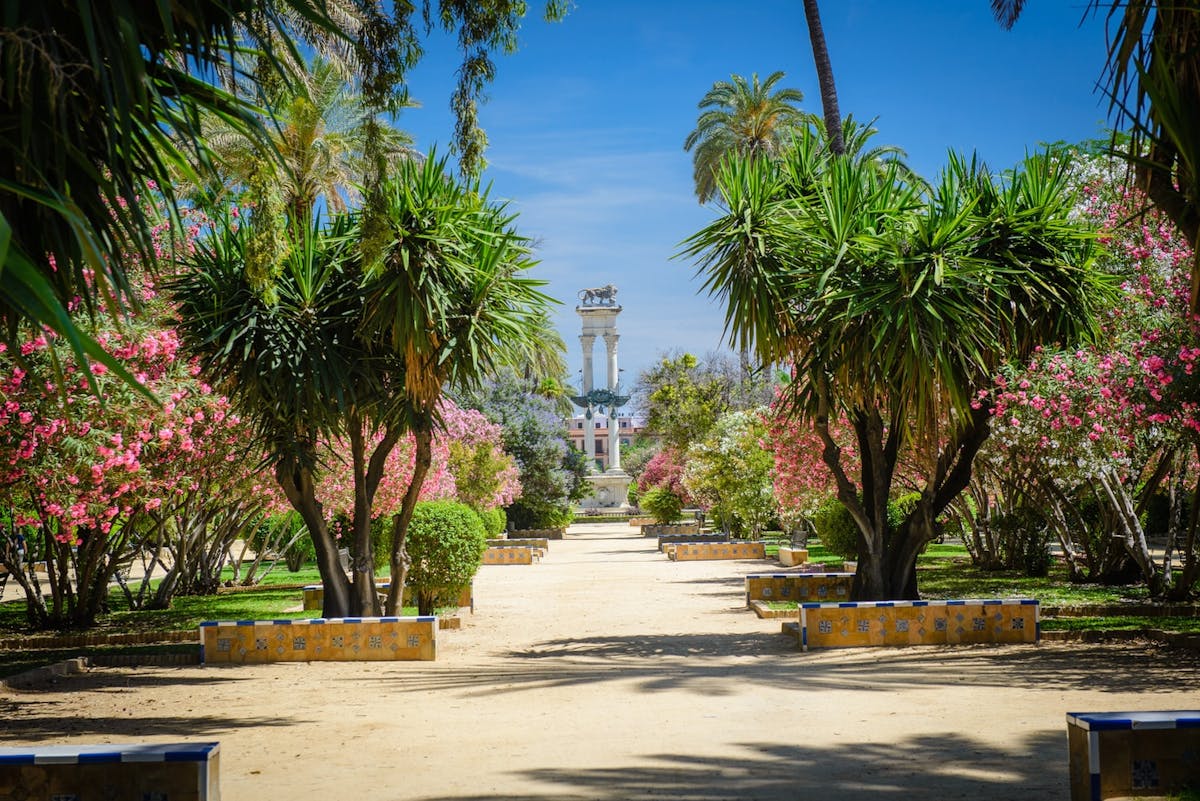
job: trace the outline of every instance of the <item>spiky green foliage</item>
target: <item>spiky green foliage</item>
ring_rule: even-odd
[[[987,409],[971,405],[1003,357],[1021,359],[1040,343],[1072,344],[1094,335],[1095,313],[1112,295],[1114,283],[1095,268],[1093,237],[1073,219],[1065,159],[1049,152],[1029,157],[1017,170],[997,179],[976,161],[953,157],[935,187],[909,182],[900,166],[830,153],[807,131],[779,161],[732,159],[718,178],[729,211],[686,242],[684,252],[697,260],[705,289],[725,301],[729,341],[765,363],[790,362],[797,378],[790,385],[792,410],[813,425],[824,445],[823,458],[838,483],[838,496],[854,517],[861,533],[858,595],[863,598],[915,597],[915,556],[933,534],[933,521],[965,486],[975,454],[988,435]],[[916,464],[922,499],[895,537],[887,537],[887,501],[900,459]],[[840,455],[845,446],[854,447],[861,464],[860,476],[848,476]],[[834,429],[844,420],[854,439],[839,443]]]

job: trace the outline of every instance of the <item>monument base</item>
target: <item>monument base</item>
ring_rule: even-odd
[[[617,509],[630,508],[627,502],[628,498],[628,488],[634,479],[623,471],[610,471],[603,473],[593,474],[586,477],[591,486],[591,493],[581,501],[580,506],[583,510],[594,509]]]

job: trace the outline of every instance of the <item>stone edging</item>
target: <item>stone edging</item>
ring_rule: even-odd
[[[154,645],[168,643],[199,643],[199,635],[195,629],[180,631],[112,634],[46,635],[32,635],[25,637],[11,637],[0,639],[0,650],[49,650],[67,648],[120,645]]]
[[[1042,641],[1091,643],[1140,641],[1148,641],[1166,645],[1200,651],[1200,634],[1181,632],[1174,632],[1151,629],[1143,630],[1091,630],[1041,631]]]
[[[1042,617],[1097,617],[1120,616],[1149,617],[1200,617],[1200,605],[1189,603],[1178,603],[1174,604],[1119,604],[1097,605],[1046,606],[1042,608]]]

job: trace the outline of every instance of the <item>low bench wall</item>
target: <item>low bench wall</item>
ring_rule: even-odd
[[[840,601],[849,599],[853,583],[854,573],[827,573],[750,574],[746,576],[746,603],[748,608],[755,600],[770,601],[784,601],[811,602]]]
[[[646,517],[632,517],[628,522],[631,527],[638,527],[652,525],[656,522],[653,517]]]
[[[1105,798],[1136,796],[1150,794],[1159,797],[1200,784],[1200,710],[1182,711],[1081,713],[1067,713],[1071,801],[1100,801]]]
[[[323,661],[435,660],[436,654],[437,617],[433,616],[413,617],[378,617],[252,621],[207,621],[200,624],[201,662],[205,664]]]
[[[789,546],[780,546],[778,550],[778,559],[783,566],[795,566],[807,562],[808,558],[808,550],[804,548],[796,548]]]
[[[483,554],[483,565],[505,565],[532,564],[534,557],[534,549],[529,547],[500,547],[492,548],[488,547]]]
[[[549,540],[544,537],[539,538],[503,539],[490,539],[486,541],[489,548],[508,547],[529,547],[547,551],[549,547]]]
[[[1039,635],[1038,601],[1030,599],[989,600],[901,601],[847,602],[834,604],[806,603],[800,605],[800,643],[803,651],[811,647],[845,647],[1037,642]]]
[[[306,611],[318,611],[322,609],[324,593],[323,585],[307,585],[302,588],[303,596],[302,608]],[[456,605],[461,608],[469,607],[471,612],[474,613],[473,583],[464,588],[457,599]],[[416,599],[411,586],[406,589],[400,605],[405,606],[411,606],[416,605]],[[390,581],[383,581],[376,584],[377,592],[384,593],[390,588]]]
[[[517,530],[509,531],[506,538],[510,540],[536,538],[542,539],[557,540],[563,539],[564,529],[558,528],[551,528],[547,529],[537,529]]]
[[[643,525],[641,531],[643,536],[657,536],[687,534],[700,534],[700,525],[696,522],[688,523],[666,524],[657,524]]]
[[[28,746],[0,748],[0,798],[45,801],[73,799],[166,799],[170,801],[219,801],[219,744],[215,742],[200,743]]]
[[[721,543],[730,541],[729,535],[725,533],[699,534],[693,533],[691,534],[676,534],[658,535],[658,548],[661,552],[666,547],[664,546],[687,543]]]
[[[669,559],[677,561],[688,561],[738,559],[765,559],[765,544],[759,540],[749,542],[683,543],[666,546],[666,552]]]

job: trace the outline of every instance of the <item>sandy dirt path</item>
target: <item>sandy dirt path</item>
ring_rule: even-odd
[[[1148,647],[1067,645],[834,650],[801,654],[775,621],[758,619],[743,606],[743,575],[774,569],[761,561],[671,563],[625,524],[575,525],[539,565],[483,567],[475,585],[477,609],[460,630],[440,632],[436,663],[320,663],[208,668],[96,669],[43,690],[0,694],[0,744],[219,740],[223,801],[378,799],[481,801],[485,799],[1022,799],[1061,799],[1067,796],[1065,712],[1198,707],[1196,655]]]

